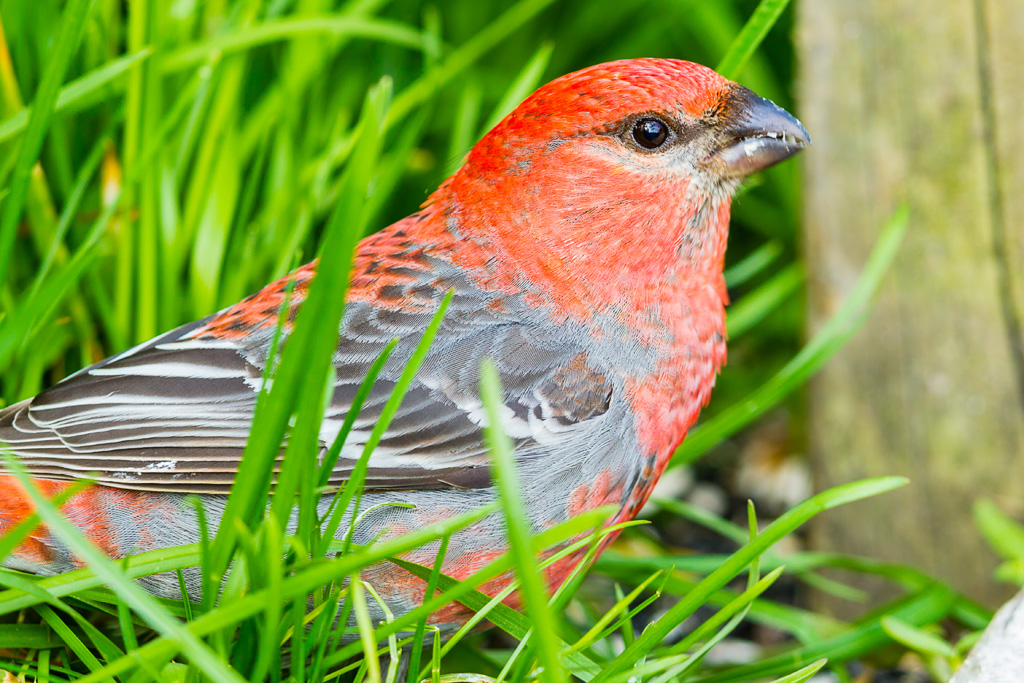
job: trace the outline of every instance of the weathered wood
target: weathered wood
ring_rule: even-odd
[[[871,476],[904,473],[913,485],[868,503],[829,513],[813,528],[815,546],[914,564],[995,605],[1009,594],[992,580],[995,557],[982,540],[971,516],[972,502],[979,497],[990,497],[1008,514],[1024,517],[1024,122],[1024,4],[1018,0],[803,0],[798,6],[801,115],[815,143],[804,156],[807,266],[809,270],[809,317],[812,331],[834,312],[851,287],[887,217],[904,200],[912,212],[908,236],[867,325],[811,384],[809,443],[819,487]]]

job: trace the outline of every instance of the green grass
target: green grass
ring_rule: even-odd
[[[597,509],[531,539],[525,531],[514,460],[497,432],[489,436],[512,551],[462,582],[396,556],[448,536],[494,509],[486,509],[364,548],[340,525],[344,511],[358,504],[368,456],[398,407],[444,313],[442,304],[375,429],[361,461],[328,518],[319,520],[314,502],[352,422],[346,422],[325,464],[316,463],[314,443],[354,246],[361,237],[413,211],[487,129],[541,82],[570,70],[622,57],[673,56],[710,64],[791,110],[792,53],[786,0],[704,2],[524,0],[501,7],[469,0],[444,0],[426,6],[412,0],[223,0],[120,3],[114,0],[0,0],[0,393],[7,404],[35,394],[74,370],[237,300],[318,253],[323,263],[259,406],[253,434],[220,526],[200,543],[109,561],[62,518],[57,508],[70,492],[48,502],[33,490],[40,518],[87,563],[76,572],[44,578],[0,570],[0,666],[43,682],[395,680],[398,649],[432,634],[427,615],[456,600],[478,615],[450,639],[414,651],[408,682],[471,671],[505,681],[803,681],[827,665],[845,682],[844,663],[855,659],[884,661],[913,650],[940,676],[959,661],[964,649],[942,625],[974,633],[989,616],[975,605],[917,570],[811,551],[782,555],[772,545],[831,507],[885,492],[903,483],[893,478],[862,482],[817,494],[760,530],[755,517],[745,529],[676,501],[661,502],[659,520],[705,525],[736,547],[729,555],[693,555],[672,547],[637,522],[618,525],[625,541],[595,558],[610,510]],[[748,183],[735,203],[729,258],[731,361],[701,422],[676,455],[674,467],[703,458],[762,417],[799,400],[800,387],[858,328],[906,226],[903,213],[893,217],[848,301],[812,341],[801,347],[803,271],[798,258],[799,191],[797,163],[787,163]],[[861,595],[833,578],[835,570],[873,575],[890,583],[899,596],[849,623],[772,599],[772,586],[784,578],[851,599]],[[415,611],[373,623],[369,606],[379,598],[359,573],[387,557],[428,581],[427,602]],[[747,622],[785,633],[787,643],[756,661],[725,669],[706,664],[705,654]],[[194,604],[157,599],[143,592],[132,579],[201,566],[205,600]],[[998,512],[982,506],[978,519],[1007,559],[1006,576],[1020,576],[1021,542]],[[538,576],[543,567],[576,550],[587,558],[554,596],[547,598]],[[488,579],[514,572],[525,609],[518,611],[478,590]],[[286,431],[290,435],[275,496],[269,497],[271,469]],[[35,516],[0,540],[0,557],[9,553],[37,520]],[[481,396],[493,411],[501,388],[485,369]],[[699,609],[712,615],[684,636],[669,636]],[[393,347],[389,345],[368,375],[359,403]],[[485,620],[507,635],[502,638],[477,632]],[[596,598],[589,586],[613,586]]]

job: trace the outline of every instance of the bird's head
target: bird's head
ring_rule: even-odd
[[[808,133],[796,119],[770,101],[698,64],[670,59],[632,59],[602,64],[563,76],[540,88],[491,130],[469,153],[462,168],[443,186],[436,197],[445,199],[449,229],[480,244],[501,260],[517,264],[525,278],[545,290],[547,281],[564,284],[567,278],[583,278],[596,299],[591,304],[616,300],[626,288],[656,287],[669,278],[721,278],[731,195],[742,178],[789,157],[810,143]]]

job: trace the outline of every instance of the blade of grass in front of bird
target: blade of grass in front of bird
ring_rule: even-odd
[[[54,608],[69,617],[78,627],[79,633],[91,640],[97,652],[109,661],[123,655],[120,649],[102,632],[68,603],[50,595],[26,577],[6,572],[0,578],[0,585],[21,590],[42,598],[42,602],[35,609],[56,632],[59,623],[58,637],[66,644],[88,665],[90,661],[95,661],[87,645],[53,612]],[[97,666],[89,668],[97,671],[101,665],[96,661]]]
[[[50,49],[21,144],[17,156],[9,186],[9,191],[0,207],[0,285],[6,282],[18,226],[26,198],[33,169],[41,152],[62,82],[87,24],[86,19],[91,4],[90,0],[70,0],[61,16],[60,27]]]
[[[4,454],[4,468],[17,479],[32,502],[39,516],[53,534],[59,537],[74,553],[91,567],[132,609],[146,620],[150,625],[200,666],[211,680],[221,683],[244,683],[244,680],[173,616],[164,609],[162,605],[124,574],[116,564],[108,558],[73,526],[32,483],[22,465],[10,456]]]
[[[390,660],[387,674],[384,678],[384,683],[396,683],[399,671],[400,660],[401,656],[399,652],[397,637],[393,634],[386,637],[387,641],[387,654]],[[364,586],[366,590],[374,600],[384,617],[381,623],[388,623],[394,621],[394,615],[386,603],[380,596],[370,583],[365,582]]]
[[[8,528],[0,539],[0,558],[9,558],[14,551],[40,524],[40,520],[37,514],[33,513],[28,515],[12,527]],[[87,480],[81,480],[70,484],[51,498],[53,505],[60,508],[73,497],[88,488],[92,484]]]
[[[277,595],[271,595],[265,590],[244,594],[223,603],[199,616],[184,627],[196,637],[204,637],[230,627],[264,611],[268,600],[286,601],[300,598],[319,587],[355,574],[364,568],[428,543],[466,527],[495,512],[496,505],[489,505],[477,510],[417,529],[400,537],[381,542],[358,553],[351,553],[331,561],[308,565],[282,581]],[[154,661],[178,651],[178,642],[171,638],[160,637],[144,645],[138,650],[108,665],[102,670],[84,677],[77,683],[94,683],[123,673],[137,666],[140,660]],[[396,629],[407,624],[396,619]],[[477,585],[486,581],[487,577],[480,577]],[[413,618],[419,619],[422,613],[416,613]],[[428,603],[427,608],[437,609]],[[245,556],[239,555],[239,563]]]
[[[493,362],[485,359],[480,370],[480,395],[486,411],[487,421],[484,431],[485,440],[492,455],[494,477],[504,513],[509,546],[515,561],[523,605],[529,611],[538,655],[538,665],[543,668],[545,680],[558,682],[566,679],[559,657],[558,638],[553,616],[549,607],[546,588],[539,572],[530,537],[530,522],[525,509],[521,484],[513,454],[511,441],[502,426],[500,410],[504,405],[498,372]]]
[[[371,623],[362,580],[357,575],[350,585],[350,591],[353,597],[354,611],[358,628],[359,637],[363,650],[363,662],[367,669],[368,680],[372,683],[380,683],[380,674],[379,663],[376,651],[376,637],[372,623]]]
[[[573,599],[603,548],[606,538],[611,534],[646,524],[646,520],[631,520],[603,528],[599,526],[592,529],[586,551],[557,588],[550,602],[552,611],[557,614],[564,614],[569,606],[569,602]],[[582,665],[589,677],[588,660],[603,659],[588,647],[581,660],[575,660],[571,657],[577,652],[576,646],[583,635],[570,621],[562,619],[563,631],[567,638],[575,638],[576,642],[571,646],[567,643],[563,643],[564,652],[560,658],[569,662],[569,667],[575,675],[580,676],[579,669]],[[622,622],[627,621],[656,600],[660,593],[660,589],[655,589],[654,594],[620,617],[602,638],[619,629]],[[554,564],[564,550],[541,562],[542,570]],[[515,676],[515,680],[520,680],[529,673],[522,664]],[[582,550],[586,541],[580,541],[568,547],[578,546]],[[511,665],[516,657],[515,653],[508,664]],[[656,572],[651,578],[658,576],[662,572]],[[628,608],[629,600],[622,607]],[[619,597],[620,604],[624,598]]]
[[[180,594],[182,599],[182,605],[186,622],[194,620],[194,616],[192,610],[192,604],[189,595],[186,579],[182,570],[177,570],[176,572]],[[137,643],[132,649],[137,647]]]
[[[417,624],[410,656],[410,664],[406,683],[417,683],[416,675],[420,668],[422,652],[422,643],[426,632],[429,615],[425,614]],[[424,601],[434,598],[440,575],[447,553],[450,537],[446,535],[441,541],[436,557],[433,569],[427,581],[424,597]]]
[[[337,645],[338,639],[334,636],[339,636],[344,624],[348,622],[339,615],[339,607],[343,597],[348,598],[347,588],[343,589],[336,583],[330,585],[330,591],[321,611],[309,632],[310,649],[313,653],[307,679],[315,681],[324,680],[328,674],[325,664],[325,658],[329,650],[333,650]],[[263,680],[253,676],[253,680]]]
[[[468,578],[458,581],[442,574],[438,576],[437,581],[443,592],[395,620],[388,628],[404,628],[409,624],[413,624],[445,605],[458,601],[470,608],[475,614],[453,635],[448,637],[441,654],[449,652],[462,636],[468,633],[485,617],[514,637],[524,638],[530,627],[528,619],[500,602],[503,592],[496,599],[477,590],[478,586],[512,569],[515,559],[507,553]],[[614,510],[610,507],[594,509],[549,529],[536,537],[536,547],[549,547],[579,534],[606,519]],[[574,654],[566,658],[576,675],[588,679],[598,668],[583,655]],[[543,561],[540,567],[545,568],[589,545],[592,541],[588,538],[569,545]],[[434,570],[397,558],[389,560],[422,580],[428,580]],[[635,523],[630,522],[603,529],[600,533],[602,537]],[[336,662],[355,653],[350,646],[334,654]],[[380,636],[390,633],[378,630]],[[514,590],[515,582],[506,591]]]
[[[131,557],[126,559],[126,575],[130,578],[137,578],[198,565],[200,560],[199,544],[193,544],[152,551]],[[90,569],[86,567],[75,571],[41,579],[35,583],[50,596],[61,597],[83,592],[104,585],[103,580]],[[47,601],[47,598],[28,594],[20,590],[7,590],[0,593],[0,615],[7,614]]]
[[[360,512],[360,506],[363,489],[369,466],[369,459],[390,425],[427,354],[454,294],[454,289],[447,292],[402,372],[380,414],[364,446],[363,451],[341,493],[331,520],[323,533],[327,539],[333,538],[345,513],[352,503],[351,519],[345,538],[346,552],[353,539],[356,521]]]
[[[348,435],[379,375],[398,343],[399,339],[393,338],[385,346],[371,365],[363,379],[353,399],[337,436],[329,451],[322,461],[318,475],[318,487],[326,487]],[[323,549],[319,554],[325,554],[327,549]]]
[[[669,466],[674,467],[693,461],[777,404],[818,370],[859,328],[870,309],[870,303],[899,248],[908,225],[908,212],[904,205],[893,215],[878,240],[859,279],[839,310],[801,351],[774,376],[744,399],[730,406],[708,421],[691,429],[683,442],[674,454]]]
[[[263,681],[277,656],[283,651],[276,638],[283,611],[283,601],[276,599],[266,600],[263,627],[259,634],[259,644],[249,678],[253,681]],[[285,571],[282,558],[283,534],[275,518],[269,516],[262,529],[267,538],[263,544],[267,581],[266,591],[272,596],[280,595],[281,584]]]
[[[321,451],[320,432],[326,406],[323,398],[329,382],[334,375],[330,362],[332,357],[322,353],[321,363],[310,369],[310,374],[295,406],[295,423],[289,434],[280,471],[274,484],[274,494],[271,501],[271,515],[277,522],[278,528],[284,528],[292,517],[297,496],[309,498],[299,494],[307,488],[310,492],[315,486],[317,465]],[[303,539],[309,539],[309,526],[316,518],[306,515],[307,519],[301,520],[295,535]]]
[[[363,212],[363,206],[381,142],[380,127],[390,96],[390,80],[383,80],[367,95],[359,142],[350,167],[345,171],[349,178],[347,188],[329,223],[323,239],[320,262],[286,345],[269,394],[258,403],[251,433],[222,518],[219,532],[211,548],[211,560],[203,585],[211,591],[227,567],[234,550],[235,520],[241,520],[251,528],[255,528],[264,512],[269,494],[273,468],[298,397],[313,376],[322,381],[337,344],[337,336],[348,286],[350,269]],[[290,497],[285,503],[276,504],[273,512],[283,523],[293,501]],[[310,371],[317,367],[323,370],[319,373]]]
[[[422,608],[433,610],[451,600],[457,600],[475,613],[454,635],[450,636],[441,651],[442,655],[451,650],[462,637],[471,632],[484,617],[514,637],[524,639],[531,630],[532,623],[529,618],[503,604],[502,600],[517,587],[517,583],[511,584],[493,597],[480,592],[466,580],[459,581],[442,574],[438,579],[439,585],[446,590],[437,600],[438,604],[424,604]],[[534,544],[535,548],[552,547],[558,541],[572,538],[614,512],[614,506],[605,506],[588,512],[560,524],[538,535]],[[561,656],[576,676],[588,681],[599,669],[586,655],[576,652],[569,652]],[[513,567],[516,560],[511,553],[507,553],[474,576],[473,583],[478,584]],[[589,536],[563,548],[540,563],[540,568],[544,569],[592,544],[594,540]],[[410,562],[393,557],[391,561],[424,580],[429,574],[430,570]],[[600,538],[637,524],[636,522],[625,522],[602,529],[598,532]],[[559,638],[558,647],[569,647]],[[408,613],[396,621],[411,618]]]
[[[754,12],[734,40],[723,58],[716,68],[719,73],[731,80],[736,80],[746,63],[756,50],[779,17],[789,4],[789,0],[761,0]]]

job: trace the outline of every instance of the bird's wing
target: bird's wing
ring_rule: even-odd
[[[427,489],[490,486],[488,459],[481,432],[483,410],[478,397],[478,370],[485,356],[496,361],[506,398],[503,426],[523,453],[543,453],[606,413],[613,385],[580,348],[513,309],[524,305],[515,297],[485,293],[451,275],[439,279],[431,269],[374,291],[375,300],[349,301],[334,359],[336,374],[333,395],[319,433],[324,452],[333,443],[370,364],[393,337],[400,340],[355,421],[330,480],[336,484],[347,479],[396,382],[448,287],[455,286],[455,295],[426,359],[371,459],[367,485],[371,489]],[[93,478],[99,483],[124,488],[181,492],[227,492],[234,478],[248,436],[274,325],[244,323],[244,319],[275,285],[240,305],[212,317],[178,329],[75,374],[31,400],[18,403],[0,413],[0,439],[37,477],[55,479]]]

